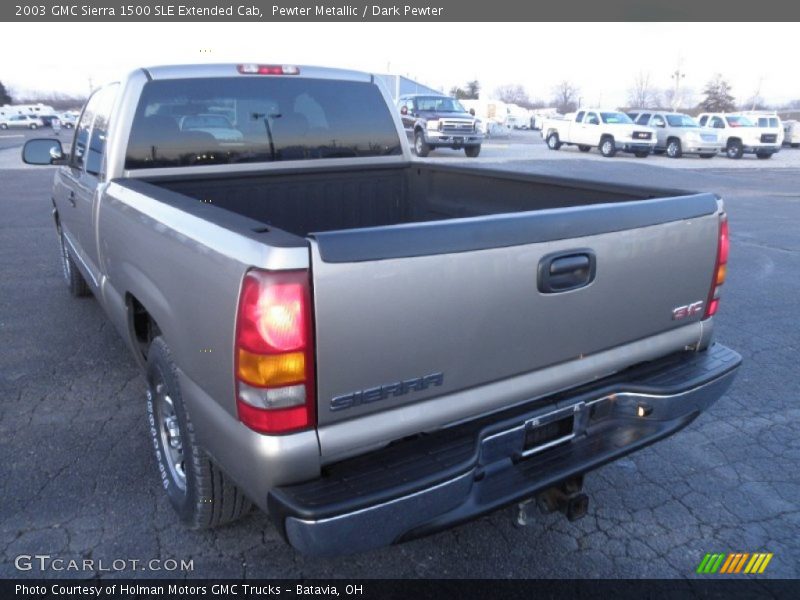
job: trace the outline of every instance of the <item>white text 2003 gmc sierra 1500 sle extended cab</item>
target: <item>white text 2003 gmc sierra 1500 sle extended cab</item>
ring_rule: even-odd
[[[219,526],[258,504],[292,546],[313,555],[354,552],[411,539],[532,497],[575,518],[587,510],[580,484],[585,473],[681,430],[726,391],[740,362],[740,355],[711,340],[728,254],[727,222],[722,203],[714,194],[606,184],[412,161],[401,121],[385,89],[369,74],[308,67],[245,64],[143,68],[93,94],[82,112],[69,156],[56,140],[30,140],[22,156],[30,164],[57,164],[52,200],[66,278],[74,295],[94,294],[146,373],[148,422],[163,488],[182,519],[192,527]],[[222,132],[203,124],[223,121]]]

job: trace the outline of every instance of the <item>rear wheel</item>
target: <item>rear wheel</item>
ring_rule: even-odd
[[[757,153],[756,155],[758,159],[769,159],[772,157],[772,153]]]
[[[428,156],[430,152],[430,147],[427,143],[424,138],[424,134],[420,131],[416,131],[414,139],[414,146],[415,152],[417,156],[424,157]]]
[[[29,126],[30,129],[33,130],[37,129],[38,127],[38,125],[34,123],[31,123]]]
[[[146,372],[148,425],[157,457],[160,482],[174,508],[183,522],[194,529],[210,528],[233,521],[247,513],[252,507],[251,503],[217,466],[213,464],[197,441],[192,421],[183,401],[176,369],[170,350],[161,336],[154,339],[148,351]]]
[[[680,140],[673,138],[668,141],[666,149],[666,153],[669,158],[682,158],[682,148]]]
[[[63,274],[71,295],[77,297],[83,297],[91,295],[91,290],[82,275],[77,268],[74,261],[70,256],[68,248],[63,232],[59,229],[59,240],[61,248],[61,261]]]
[[[5,130],[8,129],[8,125],[5,123],[0,123],[0,129],[1,129]]]
[[[726,154],[728,158],[735,159],[740,159],[743,155],[744,150],[741,142],[737,140],[730,140],[726,147]]]
[[[557,133],[554,132],[549,134],[546,140],[549,149],[554,150],[559,150],[562,144]]]
[[[578,148],[580,151],[585,153],[590,151],[591,150],[591,146],[585,145],[578,145]]]
[[[467,157],[474,158],[479,156],[481,149],[481,145],[475,146],[465,146],[464,150]]]
[[[606,137],[601,140],[600,145],[600,150],[601,154],[605,157],[614,157],[617,151],[613,137]]]

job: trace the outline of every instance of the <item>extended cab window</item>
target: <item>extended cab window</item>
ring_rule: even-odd
[[[577,113],[575,120],[575,122],[580,123],[583,121],[584,116],[585,112],[583,111],[581,111]]]
[[[269,76],[271,77],[207,78],[152,81],[145,85],[133,122],[126,157],[126,169],[173,167],[195,165],[394,155],[401,155],[401,146],[391,113],[377,87],[372,83]]]

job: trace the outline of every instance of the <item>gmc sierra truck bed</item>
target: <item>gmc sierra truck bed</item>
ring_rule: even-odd
[[[727,264],[728,236],[722,201],[712,194],[614,185],[414,162],[387,92],[369,74],[260,64],[144,68],[92,95],[80,119],[70,157],[56,140],[30,140],[22,153],[27,163],[58,164],[52,200],[66,279],[75,295],[94,293],[146,372],[147,416],[162,485],[181,518],[192,527],[208,527],[231,521],[255,504],[267,511],[288,541],[302,552],[324,554],[359,551],[416,537],[532,496],[574,518],[586,511],[580,486],[584,473],[682,429],[726,391],[741,358],[713,340],[713,323]],[[196,115],[223,114],[237,134],[180,129]]]

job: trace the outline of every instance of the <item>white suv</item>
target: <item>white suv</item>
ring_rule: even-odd
[[[745,116],[741,114],[727,113],[704,113],[698,116],[698,121],[701,126],[708,127],[718,131],[725,153],[730,158],[739,160],[745,152],[754,154],[760,159],[768,159],[780,150],[781,146],[778,140],[778,134],[772,130],[758,127]]]

